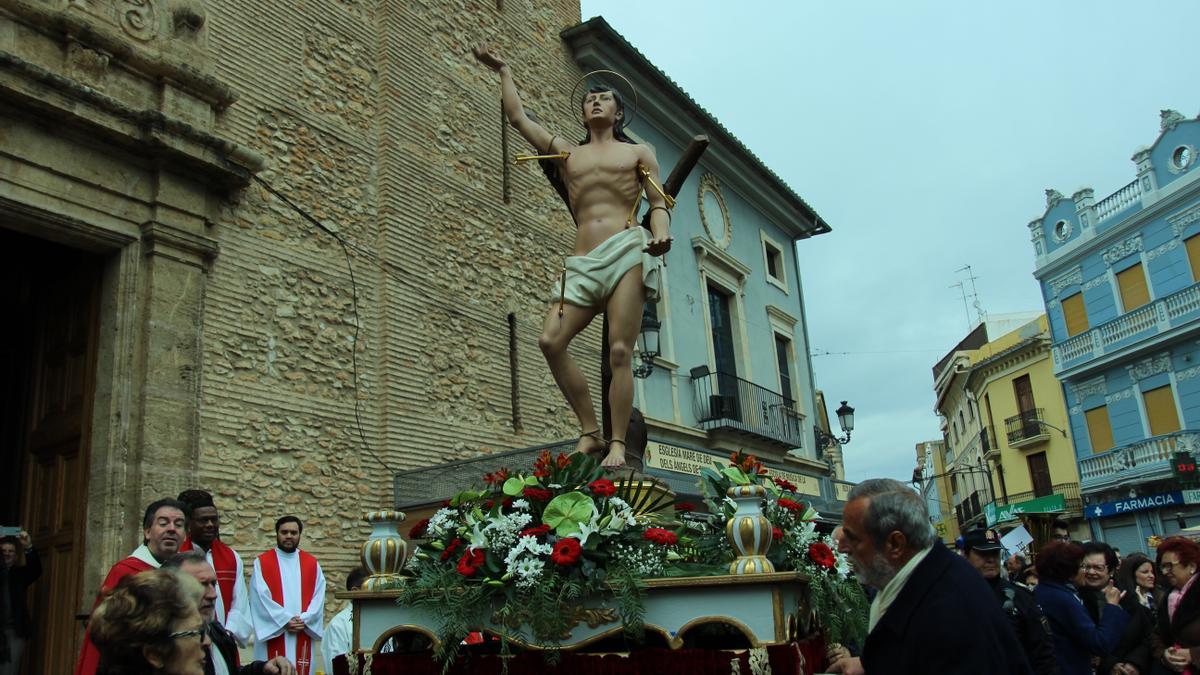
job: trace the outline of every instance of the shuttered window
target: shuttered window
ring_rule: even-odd
[[[1138,263],[1116,275],[1121,296],[1124,312],[1129,312],[1148,303],[1150,298],[1145,275],[1141,263]]]
[[[1151,435],[1156,436],[1167,434],[1180,430],[1179,422],[1174,398],[1170,384],[1158,388],[1143,392],[1142,396],[1144,401]]]
[[[1084,412],[1093,454],[1108,451],[1114,446],[1112,431],[1106,406],[1101,406]]]
[[[1195,235],[1185,240],[1185,245],[1189,262],[1191,268],[1193,281],[1200,282],[1200,235]]]
[[[1073,336],[1086,331],[1089,327],[1086,309],[1084,305],[1082,293],[1076,293],[1064,299],[1061,303],[1068,336]]]

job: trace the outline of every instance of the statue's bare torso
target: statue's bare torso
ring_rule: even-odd
[[[574,250],[575,255],[585,254],[607,239],[626,228],[633,205],[639,198],[640,187],[637,170],[641,153],[645,151],[644,147],[618,141],[610,141],[576,146],[569,149],[570,155],[568,159],[561,161],[561,170],[568,192],[578,228]]]

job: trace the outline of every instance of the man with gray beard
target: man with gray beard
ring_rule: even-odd
[[[828,667],[831,672],[853,674],[926,675],[932,673],[970,673],[974,675],[1030,675],[1031,671],[1012,628],[980,575],[965,560],[946,549],[935,537],[924,501],[914,490],[892,479],[871,479],[857,485],[849,495],[843,514],[843,534],[838,549],[850,557],[860,581],[879,590],[870,607],[869,628],[861,659],[844,656]]]

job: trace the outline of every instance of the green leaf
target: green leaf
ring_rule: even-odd
[[[749,485],[751,481],[750,477],[738,467],[726,467],[722,472],[729,480],[738,485]]]
[[[521,495],[527,482],[519,477],[512,477],[507,479],[503,485],[503,490],[504,494],[510,497]]]
[[[535,476],[527,476],[524,481],[524,485],[529,486],[536,486],[539,482],[539,478]]]
[[[590,520],[596,509],[595,505],[591,498],[580,492],[570,492],[558,496],[551,500],[545,508],[542,518],[543,523],[552,527],[559,536],[568,536],[579,532],[579,524]]]

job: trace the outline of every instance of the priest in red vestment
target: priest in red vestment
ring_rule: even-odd
[[[321,567],[313,556],[298,549],[303,525],[296,516],[283,516],[275,523],[277,546],[255,558],[249,591],[251,615],[257,639],[254,648],[255,660],[266,660],[282,654],[296,666],[298,675],[312,674],[313,642],[322,640],[324,631],[324,599],[326,582]]]
[[[110,570],[104,580],[93,607],[97,606],[106,594],[123,578],[146,570],[159,568],[164,561],[177,553],[187,531],[186,504],[175,499],[161,499],[150,504],[145,511],[143,522],[144,541],[130,556],[116,563]],[[99,665],[100,654],[86,632],[82,649],[74,670],[74,675],[95,675]]]
[[[205,557],[216,573],[218,583],[216,604],[214,609],[215,619],[234,636],[240,645],[245,646],[253,634],[249,613],[249,605],[244,576],[243,561],[239,554],[220,539],[219,514],[211,494],[203,490],[194,489],[182,492],[178,498],[190,507],[188,515],[189,525],[188,536],[180,547],[180,552],[197,549],[205,553]]]

